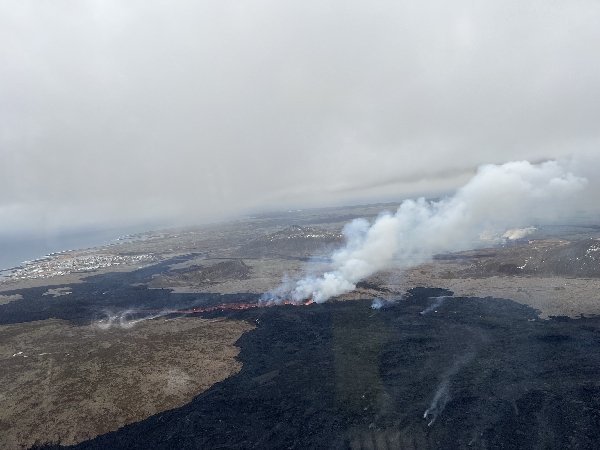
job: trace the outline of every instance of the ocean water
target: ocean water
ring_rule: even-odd
[[[20,236],[14,236],[0,235],[0,277],[8,274],[6,270],[20,266],[23,262],[33,260],[55,252],[95,247],[117,243],[120,237],[147,231],[153,228],[137,226],[137,227],[85,230],[70,233]]]

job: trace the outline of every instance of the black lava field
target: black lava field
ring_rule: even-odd
[[[186,406],[159,414],[75,446],[79,449],[201,449],[230,448],[284,449],[288,448],[351,449],[597,449],[600,435],[600,318],[539,320],[534,310],[506,299],[454,298],[451,292],[430,288],[413,289],[405,298],[380,309],[371,309],[372,299],[301,306],[264,307],[240,311],[227,310],[204,313],[198,317],[224,317],[252,321],[258,327],[238,340],[243,370],[197,396]],[[72,294],[40,301],[41,289],[19,290],[24,299],[0,306],[0,323],[12,323],[56,317],[82,324],[99,318],[103,310],[209,307],[222,303],[257,301],[257,296],[181,294],[130,286],[165,268],[167,263],[131,273],[109,274],[87,278],[87,283],[71,285]]]

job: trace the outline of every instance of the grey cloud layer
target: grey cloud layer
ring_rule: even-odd
[[[424,192],[449,191],[461,185],[479,164],[521,159],[558,158],[587,171],[597,151],[600,85],[599,35],[600,5],[596,2],[402,2],[225,2],[5,1],[0,10],[0,233],[18,229],[104,223],[123,223],[160,218],[202,220],[247,211],[291,205],[317,205],[398,197]]]

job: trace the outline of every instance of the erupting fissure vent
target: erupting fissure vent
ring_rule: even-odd
[[[265,307],[289,305],[300,306],[306,306],[315,302],[311,299],[309,300],[300,302],[289,300],[284,300],[277,302],[240,303],[234,304],[224,304],[203,308],[197,308],[176,310],[156,311],[147,311],[154,313],[162,313],[166,315],[173,314],[186,314],[203,313],[224,310],[244,310]]]

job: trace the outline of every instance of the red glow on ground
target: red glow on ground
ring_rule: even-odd
[[[302,306],[306,306],[314,303],[312,299],[304,302],[297,302],[284,300],[280,302],[258,303],[223,304],[206,308],[197,308],[181,310],[165,311],[169,314],[186,314],[203,313],[222,310],[243,310],[266,307],[287,305]]]

